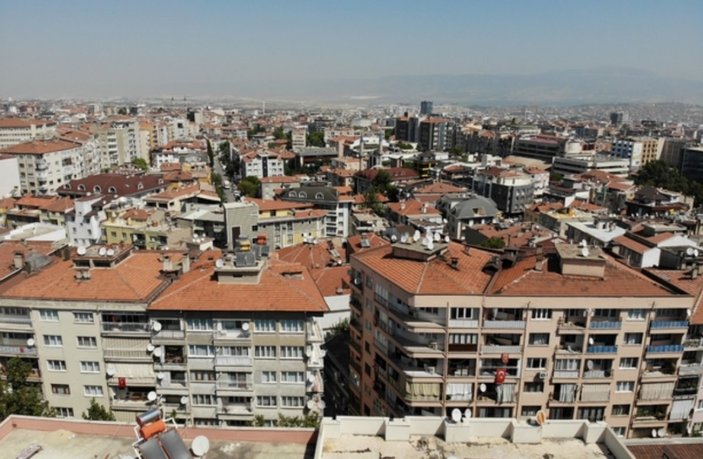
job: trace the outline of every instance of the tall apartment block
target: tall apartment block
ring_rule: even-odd
[[[4,148],[36,139],[45,139],[53,137],[56,133],[56,122],[47,120],[15,118],[2,118],[0,121],[0,148]]]
[[[1,267],[10,266],[0,284],[0,359],[3,369],[10,358],[17,356],[32,364],[31,380],[41,385],[45,399],[64,417],[79,417],[88,407],[92,397],[115,413],[117,420],[131,422],[135,415],[157,405],[180,421],[195,425],[245,425],[260,414],[269,425],[280,415],[293,416],[322,411],[322,334],[312,319],[328,310],[325,301],[305,267],[268,258],[266,246],[241,239],[234,253],[223,254],[217,250],[179,252],[133,251],[129,246],[93,246],[73,254],[67,247],[53,252],[48,245],[0,244]]]
[[[701,350],[683,346],[700,346],[700,340],[689,337],[689,316],[696,302],[694,296],[666,281],[649,277],[616,261],[598,249],[559,243],[552,251],[506,252],[501,255],[450,243],[403,237],[401,242],[352,255],[352,309],[350,355],[352,410],[361,415],[448,415],[455,407],[481,418],[514,417],[527,420],[543,409],[551,419],[605,420],[620,435],[631,437],[650,436],[652,429],[674,432],[691,428],[691,414],[699,401]],[[683,356],[692,365],[688,371],[679,371]]]

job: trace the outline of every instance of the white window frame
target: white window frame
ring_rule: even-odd
[[[39,311],[40,315],[40,319],[41,321],[52,322],[58,322],[59,320],[59,315],[57,310],[49,309],[40,309]]]
[[[276,333],[276,321],[271,319],[258,319],[254,321],[254,329],[255,333]]]
[[[276,346],[270,345],[256,345],[255,348],[255,358],[264,359],[275,359],[277,355],[277,351]]]
[[[64,360],[50,359],[52,360],[47,360],[47,371],[54,372],[66,372],[67,370],[66,361]]]
[[[84,396],[89,397],[103,397],[104,395],[103,387],[99,385],[84,385]]]
[[[60,335],[43,335],[43,339],[45,347],[55,347],[59,348],[64,346],[63,345],[62,336]]]
[[[77,348],[82,349],[97,349],[97,338],[93,336],[77,336],[76,339],[77,344]]]
[[[80,361],[80,373],[100,373],[100,362],[96,361]]]
[[[75,311],[73,313],[74,319],[74,323],[81,324],[95,324],[95,318],[93,312]]]
[[[302,359],[304,355],[304,346],[280,346],[280,359]]]

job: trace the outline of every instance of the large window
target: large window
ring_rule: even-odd
[[[59,319],[58,315],[58,311],[54,310],[44,309],[42,309],[38,312],[40,312],[40,319],[43,321],[58,321]]]
[[[77,339],[77,346],[80,348],[96,348],[97,346],[97,341],[96,337],[86,336],[78,336]]]
[[[63,384],[51,384],[51,388],[52,394],[59,395],[70,395],[70,389],[69,385]]]
[[[261,374],[261,382],[264,383],[275,383],[276,381],[276,371],[262,371]]]
[[[533,309],[532,312],[532,319],[545,320],[551,319],[552,317],[552,310],[550,309],[541,309],[537,308],[539,309]]]
[[[265,395],[261,396],[257,396],[256,398],[256,402],[257,406],[264,407],[273,407],[277,406],[276,396],[268,395]]]
[[[276,320],[255,320],[255,332],[260,333],[276,333]]]
[[[549,343],[549,333],[531,333],[529,336],[529,344],[532,345],[548,345]]]
[[[193,405],[215,405],[216,403],[215,395],[211,394],[192,394]]]
[[[281,406],[286,407],[293,407],[297,408],[305,406],[305,397],[299,396],[281,396]]]
[[[545,358],[528,358],[527,361],[527,367],[531,369],[545,369],[547,364],[547,359]]]
[[[63,360],[48,360],[47,363],[47,367],[48,371],[59,372],[65,372],[66,370],[66,362]]]
[[[100,371],[100,363],[96,361],[81,361],[80,364],[80,369],[81,373],[99,373]]]
[[[189,357],[214,357],[214,347],[210,345],[189,345],[188,348],[189,353]]]
[[[94,397],[102,397],[103,395],[103,390],[102,386],[96,385],[85,385],[84,388],[84,394],[85,396]]]
[[[213,331],[213,322],[211,319],[199,318],[188,318],[186,321],[186,326],[187,330],[192,331]]]
[[[281,383],[301,383],[305,381],[304,373],[295,371],[281,371]]]
[[[303,357],[303,346],[281,346],[281,358],[286,359],[294,359]]]
[[[92,312],[75,312],[73,313],[74,317],[74,322],[79,323],[85,323],[87,324],[94,323],[94,316]]]
[[[44,341],[44,345],[48,347],[62,347],[63,343],[62,342],[62,337],[58,335],[44,335],[43,337]]]
[[[638,362],[638,358],[634,357],[624,357],[620,359],[619,369],[633,369],[637,368]]]
[[[276,358],[276,347],[272,345],[265,345],[263,346],[255,346],[255,357],[259,358],[263,358],[270,359]]]
[[[304,320],[280,320],[280,331],[286,333],[299,333],[304,331]]]

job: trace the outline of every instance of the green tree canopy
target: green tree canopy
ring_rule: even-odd
[[[0,382],[0,415],[3,419],[12,414],[35,416],[53,417],[56,413],[42,397],[40,390],[36,385],[27,381],[32,369],[31,365],[17,357],[14,357],[8,361],[7,368],[5,372],[6,380]]]
[[[102,405],[98,403],[95,398],[92,398],[88,410],[82,414],[83,419],[89,420],[112,421],[116,421],[115,417],[111,410],[107,409]]]
[[[256,197],[258,194],[260,185],[260,181],[257,177],[253,176],[247,176],[238,183],[238,187],[242,194],[251,197]]]
[[[287,136],[282,126],[277,126],[273,131],[273,135],[276,140],[288,139],[287,138]]]
[[[695,196],[695,205],[701,205],[703,202],[703,187],[700,182],[688,179],[680,173],[678,169],[671,166],[660,160],[647,163],[640,169],[635,177],[635,183],[638,185],[649,185],[664,188],[671,191],[680,192],[685,194]]]
[[[211,143],[209,139],[208,138],[206,142],[207,148],[207,152],[210,168],[214,167],[214,154],[213,149]]]
[[[324,147],[325,145],[324,138],[324,134],[325,133],[316,131],[308,134],[307,139],[307,146]]]
[[[149,168],[149,166],[147,162],[144,158],[133,158],[131,162],[132,165],[146,172]]]
[[[505,247],[505,241],[501,238],[494,236],[491,237],[486,239],[479,244],[483,247],[497,249],[501,249]]]

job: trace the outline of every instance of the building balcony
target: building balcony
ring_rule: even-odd
[[[661,418],[657,418],[656,416],[635,416],[632,421],[632,428],[648,428],[661,427],[665,426],[667,422],[665,417]]]
[[[612,379],[612,370],[608,369],[594,369],[592,370],[588,370],[584,371],[583,376],[584,379]]]
[[[253,392],[253,383],[250,381],[235,381],[221,380],[217,382],[216,387],[218,392]]]
[[[510,354],[516,354],[521,352],[521,345],[483,345],[481,348],[481,354],[501,354],[505,353]]]
[[[215,366],[252,366],[253,362],[253,358],[246,356],[217,356],[215,359]]]
[[[647,353],[666,354],[679,354],[683,352],[685,346],[678,344],[665,344],[663,345],[651,345],[647,346]]]
[[[583,334],[586,330],[585,323],[562,322],[558,324],[557,331],[559,335],[566,334]]]
[[[152,341],[154,344],[173,341],[183,342],[181,341],[185,339],[185,330],[171,330],[163,329],[156,333],[152,335]]]
[[[659,330],[662,329],[688,329],[689,325],[688,320],[655,320],[650,323],[650,328]]]
[[[679,375],[683,376],[692,375],[699,375],[703,374],[703,363],[695,363],[693,364],[682,364],[679,368]]]
[[[685,339],[683,345],[686,351],[687,350],[698,350],[703,349],[703,338],[697,337],[695,338],[691,338]]]
[[[524,329],[526,322],[521,320],[485,320],[483,326],[484,329],[509,329],[513,330]]]
[[[234,329],[230,330],[219,330],[214,332],[214,342],[233,341],[251,341],[251,334],[247,331],[240,329]]]
[[[150,335],[149,323],[102,323],[102,335],[123,335],[138,336],[142,335],[146,336]]]
[[[114,398],[111,402],[112,410],[140,411],[145,411],[149,409],[151,404],[147,399],[146,394],[142,394],[127,394],[127,396],[119,398]]]
[[[126,349],[103,349],[103,356],[106,361],[138,361],[143,362],[150,361],[153,359],[151,355],[147,353],[146,349],[142,350]]]
[[[606,321],[591,321],[590,325],[590,329],[599,330],[616,330],[620,329],[622,325],[622,321]]]
[[[479,328],[479,320],[455,319],[449,319],[449,327],[454,328]]]
[[[306,335],[306,339],[308,343],[322,343],[324,339],[320,326],[317,322],[312,322],[308,324]]]
[[[220,407],[218,407],[217,411],[218,417],[225,419],[229,417],[235,416],[251,416],[253,413],[253,411],[250,404],[243,404],[232,403],[228,404],[225,404]]]
[[[27,325],[31,329],[31,319],[29,315],[25,316],[17,315],[0,315],[0,326],[5,326],[6,324],[19,325]]]
[[[577,379],[579,376],[579,370],[554,370],[553,375],[553,379]]]
[[[615,345],[595,345],[593,346],[588,346],[587,351],[587,353],[591,353],[606,354],[617,353],[617,346]]]
[[[28,347],[25,345],[10,345],[4,344],[0,346],[0,355],[6,356],[33,357],[37,357],[37,351],[36,347]]]

